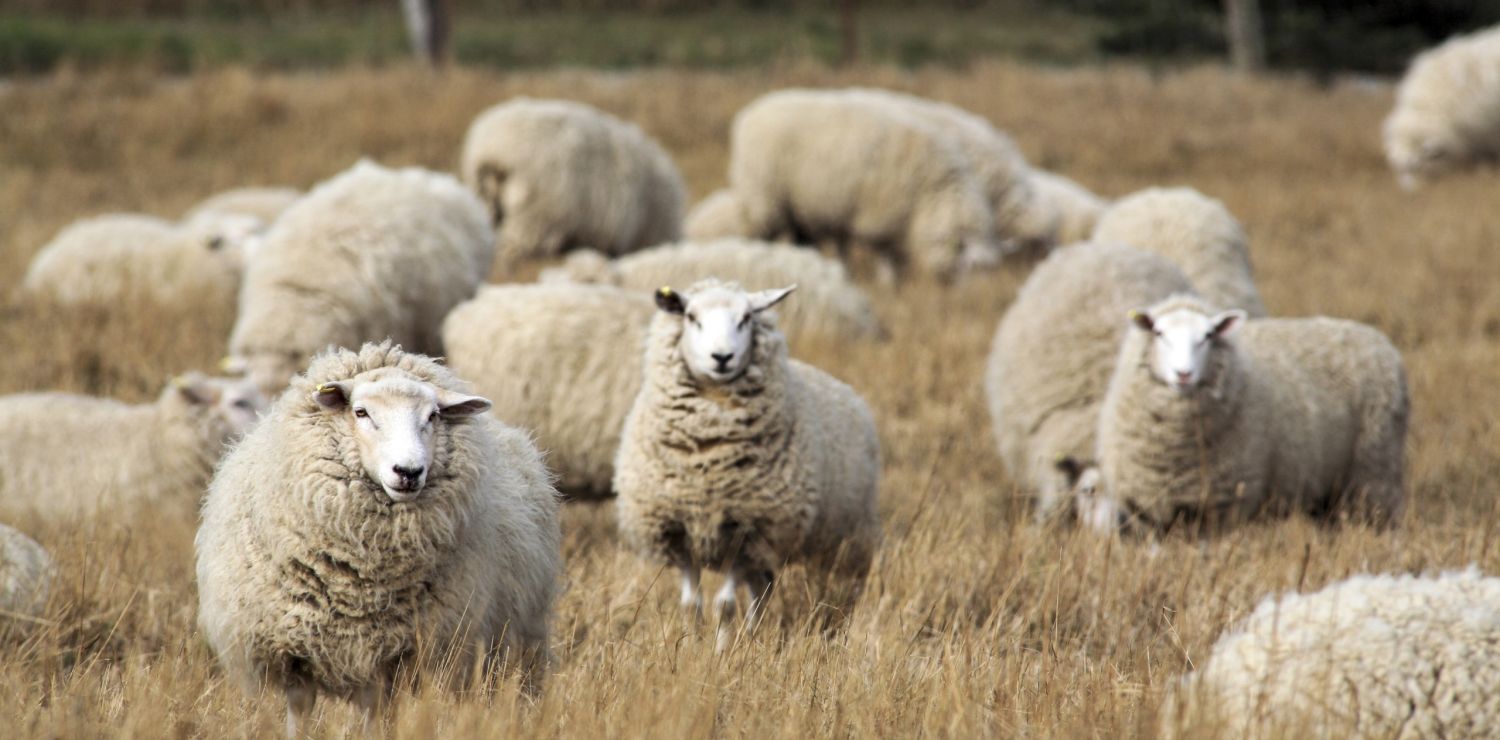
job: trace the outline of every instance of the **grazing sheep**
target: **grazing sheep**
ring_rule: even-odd
[[[705,279],[682,295],[664,287],[655,296],[660,311],[652,322],[645,357],[645,381],[625,423],[615,471],[620,531],[626,542],[643,555],[675,565],[681,574],[683,604],[695,613],[702,607],[698,588],[700,568],[726,571],[726,581],[714,600],[720,618],[718,648],[726,647],[736,609],[736,586],[745,584],[750,600],[745,623],[753,629],[773,588],[775,571],[788,561],[805,560],[863,579],[880,536],[876,500],[881,463],[874,419],[858,393],[820,370],[788,358],[784,340],[769,309],[789,294],[792,288],[746,293],[736,285]]]
[[[330,346],[353,346],[389,338],[422,353],[441,354],[440,325],[450,308],[473,296],[489,271],[493,256],[493,240],[482,203],[452,177],[416,168],[391,170],[364,159],[347,171],[316,187],[278,218],[247,270],[224,370],[248,374],[269,396],[280,392],[311,356]]]
[[[1149,527],[1165,527],[1181,517],[1216,524],[1257,515],[1299,511],[1320,517],[1388,524],[1402,513],[1404,454],[1409,402],[1401,355],[1381,332],[1356,322],[1324,318],[1247,320],[1240,309],[1216,313],[1194,298],[1173,297],[1133,316],[1135,328],[1125,338],[1101,411],[1097,446],[1107,496]]]
[[[1013,481],[1036,497],[1039,519],[1067,513],[1067,494],[1075,488],[1076,481],[1094,462],[1093,451],[1099,412],[1128,323],[1126,311],[1192,288],[1179,268],[1160,256],[1124,245],[1082,242],[1056,250],[1034,269],[1000,322],[987,363],[985,388],[1000,454]]]
[[[779,312],[780,325],[790,337],[813,336],[844,340],[875,339],[884,332],[867,296],[849,278],[842,264],[807,248],[731,238],[701,243],[689,242],[659,246],[610,261],[598,253],[587,250],[570,254],[562,266],[543,271],[541,280],[610,284],[629,289],[652,290],[663,285],[688,284],[707,277],[736,281],[750,291],[794,283],[798,284],[798,300]]]
[[[0,625],[10,623],[25,623],[38,616],[46,605],[56,570],[54,562],[48,552],[34,540],[14,528],[0,524]]]
[[[1032,191],[1031,209],[1035,215],[1028,217],[1042,219],[1049,226],[1033,228],[1036,233],[1052,235],[1047,246],[1068,244],[1089,239],[1098,221],[1108,206],[1108,202],[1067,177],[1043,170],[1033,169],[1028,173]],[[1123,240],[1108,238],[1097,238],[1103,242],[1119,242]]]
[[[551,469],[559,478],[559,489],[573,498],[609,497],[621,427],[641,385],[642,371],[639,359],[653,308],[648,294],[598,285],[546,284],[486,286],[474,299],[455,308],[443,325],[448,365],[494,403],[493,415],[509,424],[533,431]]]
[[[749,225],[745,221],[739,200],[731,189],[725,188],[714,192],[694,206],[687,215],[684,226],[684,236],[691,241],[703,241],[740,236],[750,233]],[[788,234],[770,235],[776,238],[788,237]]]
[[[1162,717],[1164,733],[1191,729],[1192,736],[1414,738],[1493,736],[1500,724],[1500,640],[1500,578],[1484,577],[1472,568],[1431,577],[1396,575],[1357,575],[1310,594],[1291,593],[1266,598],[1238,628],[1222,636],[1199,671],[1186,677],[1168,701]]]
[[[415,666],[447,687],[460,688],[475,677],[468,673],[481,658],[504,658],[521,664],[528,685],[535,687],[545,671],[549,620],[561,568],[557,500],[540,455],[524,433],[485,416],[487,400],[467,394],[456,376],[432,360],[386,343],[319,355],[275,405],[267,418],[226,457],[210,487],[196,541],[200,627],[229,676],[252,694],[267,686],[285,692],[289,736],[294,736],[320,693],[355,699],[365,708],[368,721],[389,691],[398,665]]]
[[[1162,255],[1177,264],[1191,280],[1199,295],[1212,305],[1223,308],[1240,308],[1251,318],[1264,318],[1267,314],[1253,276],[1247,238],[1241,225],[1221,203],[1190,188],[1150,188],[1123,198],[1106,211],[1094,231],[1094,240],[1127,244]]]
[[[552,257],[579,246],[592,247],[612,256],[680,238],[686,195],[681,178],[667,152],[637,127],[584,104],[569,101],[516,98],[486,110],[472,124],[464,142],[461,168],[464,181],[478,192],[489,207],[496,227],[502,264],[513,264],[516,260]]]
[[[151,216],[135,214],[110,214],[77,221],[61,230],[33,259],[22,282],[22,290],[31,297],[63,305],[113,307],[143,299],[171,308],[195,309],[203,305],[205,297],[222,302],[225,309],[231,306],[241,281],[246,244],[258,234],[262,223],[252,216],[223,214],[207,215],[180,225]]]
[[[196,505],[225,446],[253,425],[266,404],[254,387],[243,380],[211,378],[191,372],[170,382],[154,403],[133,405],[114,400],[59,393],[37,393],[0,397],[0,456],[5,462],[0,478],[0,507],[10,510],[34,510],[53,517],[77,515],[113,504],[187,499]]]
[[[1415,57],[1397,91],[1395,107],[1384,123],[1385,153],[1402,186],[1409,190],[1435,177],[1484,162],[1500,160],[1500,26],[1456,37]]]
[[[856,91],[790,90],[767,94],[738,112],[732,127],[729,178],[750,238],[772,238],[791,233],[799,242],[816,243],[825,240],[870,247],[931,274],[948,277],[997,261],[1001,250],[992,209],[963,149],[949,136],[919,115]]]

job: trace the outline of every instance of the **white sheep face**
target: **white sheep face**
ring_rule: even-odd
[[[738,378],[748,366],[753,352],[754,321],[755,315],[774,306],[792,292],[796,286],[748,293],[734,286],[716,285],[688,295],[676,293],[670,288],[663,288],[656,293],[658,307],[669,313],[682,316],[684,324],[679,347],[690,375],[699,381],[726,384]]]
[[[423,490],[433,461],[433,443],[440,425],[447,419],[483,413],[491,407],[491,402],[486,399],[445,390],[420,381],[398,377],[363,381],[357,380],[322,384],[315,392],[316,400],[326,411],[346,416],[353,432],[366,475],[380,485],[391,501],[399,503],[416,500]]]
[[[238,438],[251,429],[257,422],[268,406],[266,399],[253,384],[246,380],[234,378],[210,378],[197,373],[190,373],[172,380],[172,388],[190,405],[202,409],[201,413],[208,413],[218,417],[231,438]]]
[[[275,398],[289,385],[291,381],[306,365],[306,360],[300,352],[265,352],[246,355],[234,355],[226,357],[220,362],[220,371],[227,375],[246,379],[255,385],[268,398]]]
[[[1150,349],[1150,369],[1157,380],[1183,394],[1190,393],[1202,384],[1214,341],[1229,336],[1247,316],[1244,311],[1236,309],[1209,316],[1190,308],[1175,308],[1154,316],[1144,311],[1132,312],[1132,318],[1137,327],[1152,334]]]

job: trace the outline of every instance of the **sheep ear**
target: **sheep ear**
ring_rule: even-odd
[[[1082,472],[1082,468],[1077,459],[1071,456],[1063,455],[1057,458],[1054,463],[1055,469],[1064,475],[1070,488],[1075,485]]]
[[[211,383],[207,377],[195,372],[175,377],[171,380],[171,386],[183,399],[192,404],[199,405],[211,405],[217,402],[220,396],[220,390],[215,384]]]
[[[681,315],[685,312],[685,305],[682,296],[669,286],[663,286],[655,292],[655,302],[659,309],[670,314]]]
[[[348,407],[350,388],[348,382],[329,382],[318,385],[314,392],[314,399],[323,409],[331,411],[338,411]]]
[[[436,395],[439,410],[445,416],[451,417],[470,416],[484,413],[492,407],[492,402],[482,397],[468,395],[442,389],[438,389]]]
[[[1221,313],[1214,317],[1211,335],[1215,337],[1223,337],[1235,331],[1247,317],[1246,311],[1237,309],[1221,312]]]
[[[759,312],[770,308],[786,298],[796,289],[798,285],[794,284],[784,288],[758,291],[749,295],[750,306],[752,311]]]
[[[1154,332],[1154,322],[1149,313],[1143,310],[1133,310],[1129,312],[1129,319],[1138,327],[1147,332]]]

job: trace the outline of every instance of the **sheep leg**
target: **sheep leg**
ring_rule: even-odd
[[[700,570],[690,563],[680,561],[677,565],[681,578],[681,604],[684,609],[690,612],[696,622],[701,620],[703,603],[700,586]]]
[[[746,572],[744,577],[749,595],[749,603],[746,614],[746,632],[754,632],[760,621],[765,603],[772,595],[774,588],[774,573],[769,570]]]
[[[730,644],[732,637],[732,624],[737,613],[736,592],[738,581],[735,571],[731,570],[727,574],[723,585],[714,598],[714,604],[719,617],[719,622],[717,630],[716,652],[723,652]]]
[[[317,696],[315,688],[299,681],[293,681],[286,684],[284,691],[287,703],[286,732],[288,738],[299,738],[299,730],[310,716],[315,704]]]
[[[383,691],[376,683],[362,688],[355,697],[356,702],[363,712],[362,735],[367,738],[378,736],[383,706]]]

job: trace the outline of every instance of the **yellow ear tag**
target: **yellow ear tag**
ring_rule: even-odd
[[[233,362],[233,358],[229,356],[225,356],[218,362],[218,368],[222,371],[227,371]]]
[[[323,393],[329,391],[333,387],[328,384],[324,383],[325,384],[320,384],[315,388],[315,392],[319,393]]]
[[[662,286],[658,291],[658,295],[665,297],[669,297],[673,295],[674,291],[670,286]]]
[[[1141,315],[1140,311],[1136,310],[1130,310],[1128,314],[1128,318],[1134,321],[1139,319]]]
[[[170,382],[173,387],[180,389],[188,386],[188,382],[184,376],[176,376],[172,378]]]

